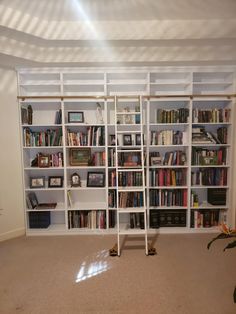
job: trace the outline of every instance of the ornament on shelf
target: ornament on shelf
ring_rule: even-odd
[[[102,114],[102,108],[100,104],[101,103],[97,103],[96,116],[97,124],[104,124],[104,122]]]
[[[132,124],[133,123],[132,119],[132,115],[130,114],[125,114],[124,116],[124,124]],[[129,107],[125,107],[124,110],[125,113],[126,113],[130,112],[130,108]]]

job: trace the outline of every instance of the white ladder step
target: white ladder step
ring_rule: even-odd
[[[143,172],[144,170],[142,167],[138,168],[134,169],[136,168],[130,168],[126,169],[128,168],[122,168],[120,167],[116,170],[119,172]]]
[[[120,187],[118,188],[118,192],[145,192],[145,188],[142,186],[133,186],[131,187]]]
[[[126,208],[119,208],[116,210],[120,213],[143,213],[147,210],[146,209],[145,207],[130,207]]]

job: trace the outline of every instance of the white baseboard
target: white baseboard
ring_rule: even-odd
[[[16,229],[12,231],[11,231],[1,234],[0,235],[0,242],[3,241],[14,238],[25,235],[25,228],[18,228],[20,229]]]

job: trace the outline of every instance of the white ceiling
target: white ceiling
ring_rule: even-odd
[[[226,64],[236,64],[236,0],[119,0],[1,0],[0,5],[0,64],[7,66],[36,65],[40,66],[47,65],[65,66],[80,65],[144,65],[157,65]]]

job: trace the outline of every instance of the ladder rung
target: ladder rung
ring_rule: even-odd
[[[121,149],[117,150],[118,153],[125,152],[138,152],[142,153],[142,150],[140,149]]]
[[[141,187],[137,186],[134,186],[130,187],[120,187],[118,188],[118,192],[144,192],[145,190],[145,189],[142,185]]]
[[[145,229],[135,228],[134,229],[120,230],[118,230],[118,233],[122,235],[130,235],[135,234],[133,235],[140,234],[146,234],[146,230]]]
[[[137,169],[130,168],[126,169],[128,168],[123,169],[119,169],[121,168],[117,169],[117,171],[122,172],[142,172],[145,170],[142,168],[135,168]]]
[[[128,133],[126,134],[134,133],[134,134],[138,133],[142,133],[142,130],[137,130],[133,131],[127,130],[125,131],[117,130],[117,133],[124,134]]]
[[[144,213],[146,209],[144,208],[146,207],[131,207],[129,208],[118,208],[118,212],[121,213],[136,213],[134,212],[139,213]]]

